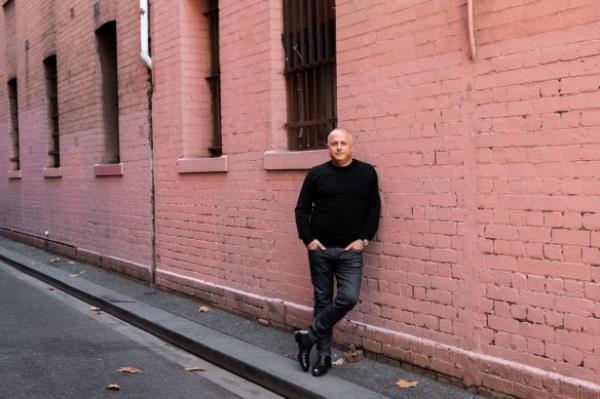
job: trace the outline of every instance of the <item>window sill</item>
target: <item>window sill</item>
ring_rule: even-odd
[[[9,171],[8,172],[8,178],[11,180],[18,180],[22,178],[21,170],[11,170]]]
[[[116,163],[114,164],[94,164],[94,175],[97,177],[123,176],[123,163]]]
[[[264,168],[267,170],[304,170],[309,169],[314,166],[325,162],[330,159],[329,156],[328,150],[324,149],[322,150],[298,151],[287,151],[283,150],[267,151],[264,154]]]
[[[43,176],[46,178],[61,178],[62,176],[62,169],[59,167],[49,167],[43,169]]]
[[[225,155],[220,157],[191,158],[179,158],[177,161],[177,169],[179,174],[203,173],[228,172],[228,156]]]

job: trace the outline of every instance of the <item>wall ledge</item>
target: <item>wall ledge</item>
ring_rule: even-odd
[[[60,167],[47,167],[43,169],[43,176],[46,178],[61,178],[62,176],[62,168]]]
[[[123,163],[115,163],[113,164],[95,164],[93,168],[95,177],[99,177],[123,176]]]
[[[275,150],[266,151],[264,154],[264,169],[269,170],[305,170],[330,160],[328,150],[323,149],[321,150],[297,151]]]
[[[228,155],[224,155],[219,157],[185,157],[177,159],[177,170],[179,174],[205,173],[228,172]]]
[[[8,173],[8,178],[11,180],[18,180],[22,178],[22,175],[21,170],[9,170]]]

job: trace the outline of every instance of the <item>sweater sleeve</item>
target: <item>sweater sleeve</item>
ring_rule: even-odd
[[[374,167],[373,170],[373,178],[370,185],[367,212],[361,238],[371,240],[374,236],[378,228],[381,208],[381,203],[379,194],[378,177]]]
[[[310,216],[313,206],[312,174],[310,170],[304,180],[299,196],[295,210],[295,214],[296,224],[299,236],[302,241],[307,244],[314,240],[310,227]]]

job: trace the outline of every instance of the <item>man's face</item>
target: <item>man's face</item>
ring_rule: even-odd
[[[343,131],[335,131],[329,136],[328,147],[331,159],[334,164],[338,166],[346,166],[350,164],[352,160],[352,143],[351,139],[347,133]]]

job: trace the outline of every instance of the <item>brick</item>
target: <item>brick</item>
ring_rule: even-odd
[[[583,245],[585,246],[590,245],[590,232],[586,231],[581,231],[562,229],[552,229],[552,242],[566,244],[579,245]]]

